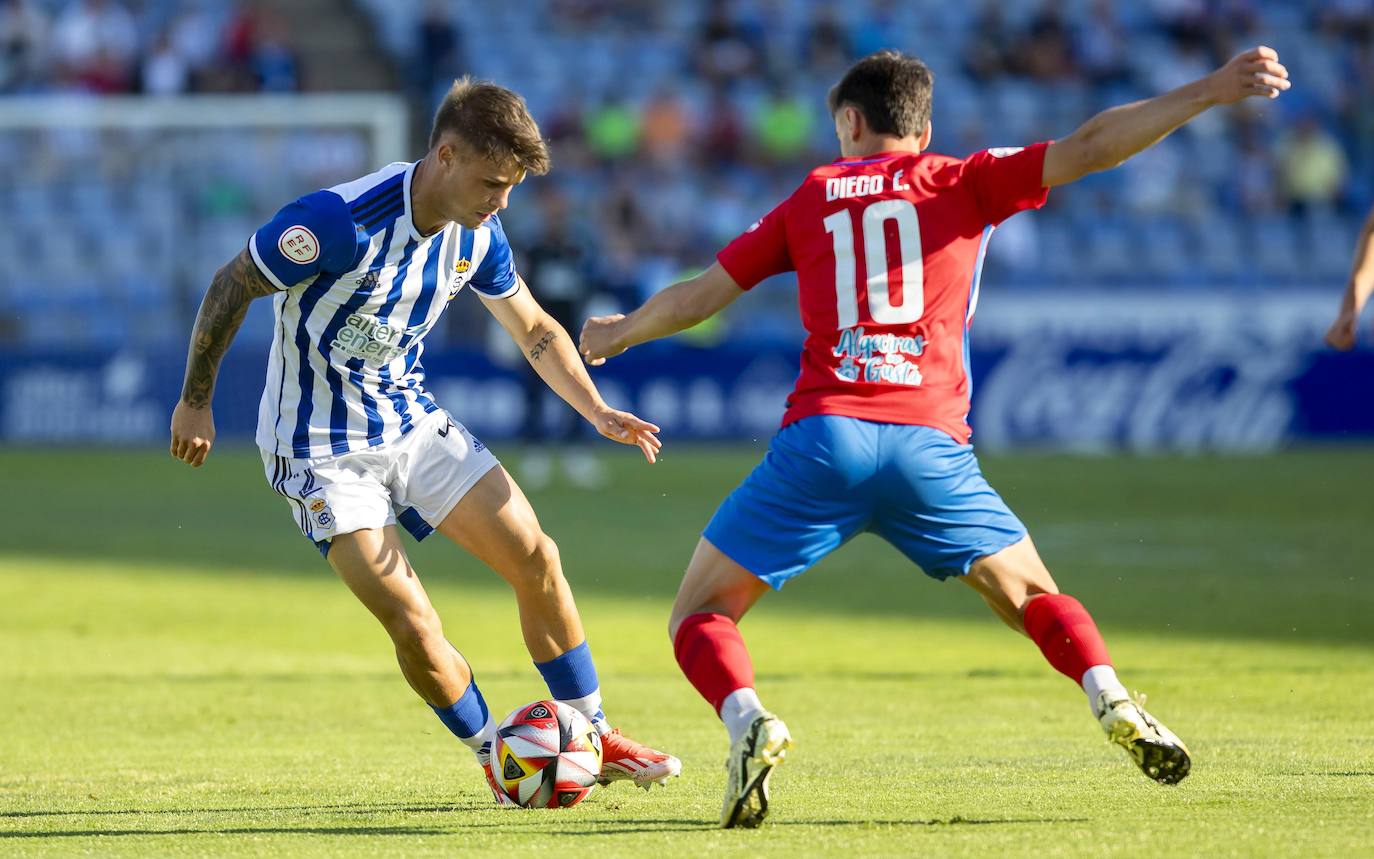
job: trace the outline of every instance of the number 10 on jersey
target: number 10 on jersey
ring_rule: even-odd
[[[901,199],[885,199],[868,204],[859,216],[867,278],[866,286],[869,321],[876,324],[909,324],[919,319],[923,313],[923,265],[919,225],[916,208],[911,202]],[[856,249],[852,214],[847,208],[827,216],[822,223],[833,239],[838,329],[851,328],[861,323],[858,303]],[[895,222],[898,240],[902,290],[901,304],[893,304],[889,274],[886,223]]]

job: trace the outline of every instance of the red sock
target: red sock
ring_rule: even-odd
[[[1047,660],[1055,669],[1081,685],[1083,675],[1090,668],[1097,665],[1112,665],[1106,646],[1092,618],[1078,600],[1065,594],[1043,594],[1030,599],[1023,611],[1023,623],[1029,637],[1039,646]]]
[[[728,616],[712,613],[697,613],[684,620],[674,639],[675,656],[685,676],[718,713],[725,699],[736,689],[754,687],[754,673],[751,659],[736,624]]]

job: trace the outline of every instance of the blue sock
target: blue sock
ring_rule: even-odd
[[[462,696],[454,703],[446,707],[431,706],[438,717],[450,731],[475,752],[479,750],[488,737],[491,720],[487,705],[473,677]]]
[[[604,734],[610,729],[602,711],[598,677],[588,643],[584,642],[549,661],[535,664],[554,698],[577,709],[586,716],[599,733]]]

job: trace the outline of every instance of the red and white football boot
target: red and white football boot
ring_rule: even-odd
[[[631,780],[638,786],[648,790],[653,784],[666,785],[668,780],[679,775],[681,770],[681,762],[676,757],[660,752],[626,737],[616,728],[601,737],[603,752],[603,761],[598,782],[603,785],[622,780]]]

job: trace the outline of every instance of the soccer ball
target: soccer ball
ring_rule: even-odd
[[[539,700],[516,709],[499,724],[492,752],[492,772],[498,787],[519,805],[531,808],[567,808],[583,800],[595,787],[601,768],[603,752],[600,736],[585,716],[573,707],[553,700]]]

